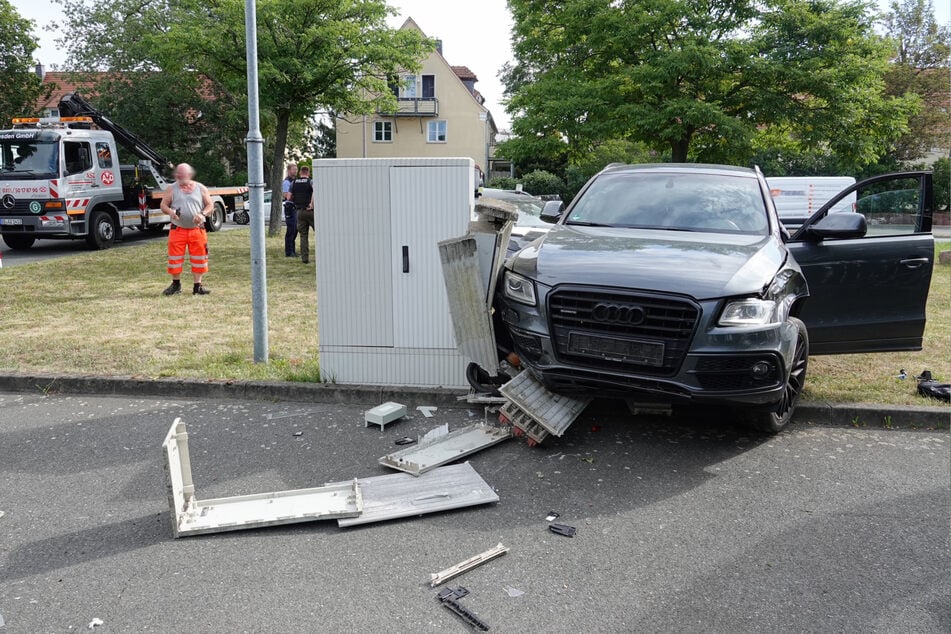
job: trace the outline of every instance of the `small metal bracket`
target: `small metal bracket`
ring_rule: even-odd
[[[431,574],[431,587],[435,587],[445,582],[470,570],[505,554],[509,549],[500,542],[497,546],[442,571],[438,573]]]
[[[449,588],[444,589],[437,594],[436,599],[440,601],[442,605],[451,610],[470,626],[481,631],[488,631],[490,628],[488,624],[483,621],[467,608],[458,602],[459,599],[468,595],[469,591],[463,587],[459,587],[455,589]]]
[[[576,532],[576,528],[568,525],[557,523],[550,523],[549,528],[550,532],[568,537],[574,537]]]

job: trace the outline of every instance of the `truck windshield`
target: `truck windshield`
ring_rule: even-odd
[[[49,141],[36,138],[30,139],[12,139],[0,137],[0,180],[44,180],[58,177],[59,156],[58,141],[54,140]],[[1,136],[9,136],[8,132]]]
[[[624,172],[600,175],[589,187],[573,207],[565,224],[722,233],[765,234],[768,229],[768,219],[765,202],[757,179],[751,176],[684,172],[651,172]]]

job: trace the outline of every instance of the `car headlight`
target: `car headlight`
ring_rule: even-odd
[[[728,302],[724,309],[719,320],[719,326],[750,326],[765,325],[773,322],[777,304],[773,300],[748,299]]]
[[[504,276],[503,284],[504,286],[503,292],[506,297],[520,303],[532,306],[536,306],[536,297],[534,283],[529,279],[517,274],[507,271]]]

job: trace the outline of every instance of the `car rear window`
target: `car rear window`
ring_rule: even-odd
[[[769,226],[766,207],[758,181],[754,176],[695,173],[646,173],[626,172],[600,175],[589,187],[574,206],[567,220],[566,224],[727,233],[766,234]]]

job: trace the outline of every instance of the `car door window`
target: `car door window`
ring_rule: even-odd
[[[67,176],[69,176],[83,173],[93,168],[92,155],[91,149],[89,143],[70,141],[64,142],[64,154]]]
[[[901,235],[919,233],[918,217],[919,213],[921,190],[918,178],[899,178],[879,183],[874,183],[858,191],[854,210],[866,217],[868,229],[867,237]]]

